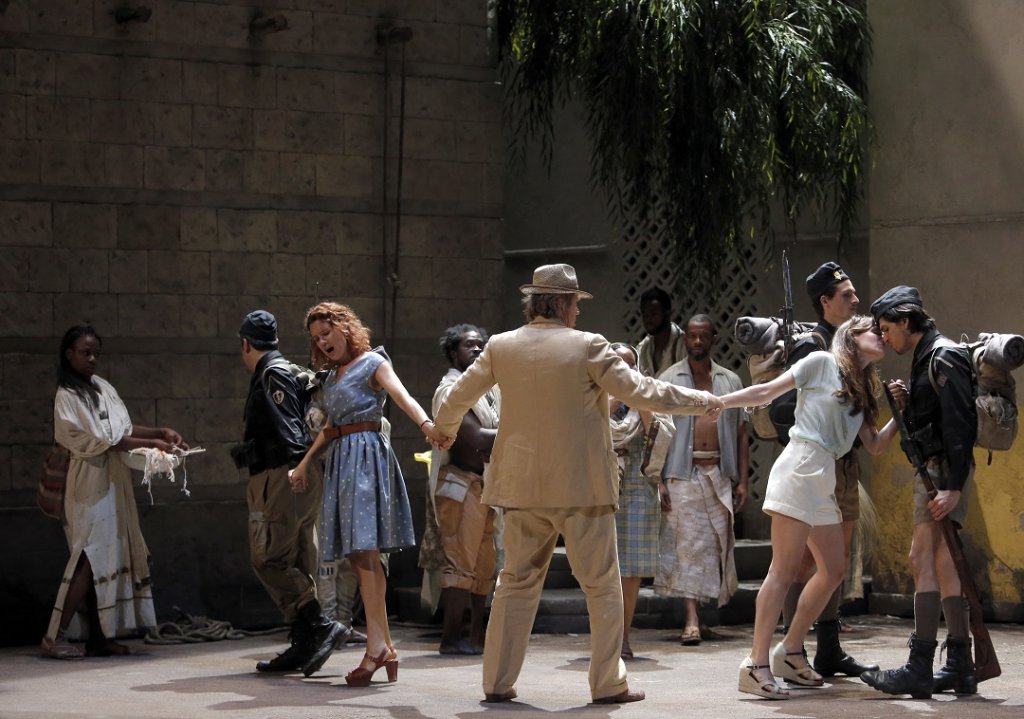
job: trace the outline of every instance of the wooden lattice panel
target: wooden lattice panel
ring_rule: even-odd
[[[746,356],[735,341],[732,330],[736,317],[760,314],[755,304],[758,278],[769,256],[768,252],[756,243],[732,248],[728,253],[717,280],[693,280],[698,274],[678,264],[671,248],[661,246],[646,237],[627,237],[623,250],[625,316],[624,321],[627,334],[640,338],[644,337],[639,308],[639,299],[642,293],[657,285],[672,295],[675,321],[681,326],[693,314],[707,314],[715,321],[720,338],[715,354],[715,361],[742,374]]]
[[[640,338],[644,336],[639,307],[639,299],[642,293],[653,287],[660,287],[672,295],[675,321],[681,326],[693,314],[707,314],[715,321],[720,339],[714,351],[714,358],[716,362],[738,373],[745,382],[749,382],[745,355],[734,338],[733,325],[739,316],[772,314],[756,306],[758,280],[764,277],[763,269],[770,259],[770,249],[756,241],[729,249],[717,280],[693,280],[699,275],[677,262],[674,251],[642,235],[635,227],[627,228],[623,249],[625,317],[624,322],[628,335]],[[751,488],[759,506],[768,473],[779,448],[774,442],[753,441],[750,454]]]

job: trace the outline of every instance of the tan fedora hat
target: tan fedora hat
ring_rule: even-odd
[[[579,289],[575,270],[571,265],[565,264],[542,265],[534,270],[532,283],[520,286],[520,290],[524,295],[539,294],[575,294],[581,299],[591,299],[593,295]]]

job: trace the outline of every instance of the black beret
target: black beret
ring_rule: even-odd
[[[836,262],[827,262],[822,265],[810,275],[806,278],[806,286],[808,294],[812,300],[815,300],[836,285],[850,278]]]
[[[891,288],[873,302],[870,309],[873,318],[877,321],[880,316],[889,310],[895,307],[908,304],[923,307],[923,302],[920,293],[916,288],[902,285]]]
[[[257,349],[266,349],[275,348],[278,343],[276,319],[272,314],[264,310],[256,310],[246,315],[238,331],[239,337],[246,339]]]

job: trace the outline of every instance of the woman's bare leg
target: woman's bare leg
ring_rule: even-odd
[[[386,650],[393,647],[387,619],[386,598],[386,579],[381,564],[379,551],[374,550],[349,554],[349,559],[357,574],[360,592],[363,599],[367,630],[366,654],[373,658],[380,656]],[[370,668],[369,664],[364,660],[363,664]]]
[[[72,619],[91,594],[94,598],[94,586],[92,568],[87,556],[83,551],[80,555],[78,562],[70,580],[61,614],[60,627],[61,632],[66,631]],[[101,631],[98,621],[98,613],[93,610],[89,615],[90,633],[94,630]],[[92,627],[93,621],[92,614],[96,614],[96,627]],[[95,607],[95,598],[92,603]]]
[[[808,545],[814,558],[817,571],[808,581],[798,601],[797,610],[783,644],[788,652],[797,652],[801,650],[804,639],[811,626],[828,603],[833,594],[844,578],[846,566],[842,524],[819,526],[811,528],[807,539]]]
[[[772,561],[767,575],[757,595],[753,644],[751,652],[751,659],[755,665],[768,665],[771,639],[781,613],[786,593],[794,580],[798,577],[811,529],[810,525],[790,517],[773,513],[771,529]]]

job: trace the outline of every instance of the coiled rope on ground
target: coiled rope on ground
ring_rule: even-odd
[[[227,621],[210,619],[204,616],[192,615],[174,607],[179,616],[177,620],[162,623],[150,628],[144,639],[145,644],[166,645],[240,639],[251,636],[270,635],[287,631],[288,627],[279,627],[263,630],[248,630],[236,629]]]

